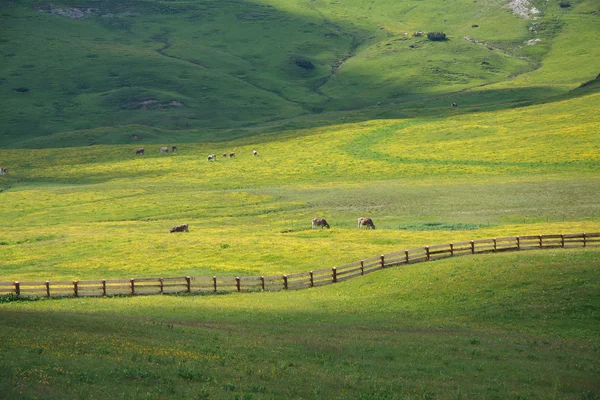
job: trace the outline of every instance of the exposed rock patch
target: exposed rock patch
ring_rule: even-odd
[[[130,108],[136,109],[147,110],[158,110],[170,107],[184,107],[184,103],[180,101],[176,100],[164,101],[159,101],[153,98],[147,99],[130,104]]]
[[[531,19],[533,15],[539,14],[540,12],[539,10],[530,4],[528,0],[511,0],[507,7],[514,13],[526,19]]]
[[[39,12],[51,14],[73,19],[81,19],[94,14],[98,13],[98,9],[92,8],[84,8],[66,7],[62,7],[46,6],[48,7],[38,8]]]
[[[528,46],[532,46],[543,40],[539,39],[535,38],[537,39],[532,39],[525,42],[526,45]]]

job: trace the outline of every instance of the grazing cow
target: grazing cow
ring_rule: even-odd
[[[161,153],[164,152],[168,153],[169,151],[168,147],[160,147],[160,151]]]
[[[227,156],[227,153],[223,153],[222,156],[224,158],[228,157]]]
[[[189,224],[182,224],[174,227],[169,230],[170,233],[177,232],[189,232],[188,225]]]
[[[215,161],[216,159],[216,154],[212,154],[208,156],[207,161]]]
[[[252,151],[254,156],[258,156],[258,152],[255,150]]]
[[[8,173],[6,168],[2,167],[0,167],[0,175],[7,175]]]
[[[144,148],[140,148],[136,150],[136,155],[143,155],[144,153]]]
[[[454,107],[458,107],[458,104],[456,103],[452,103],[451,106]]]
[[[177,150],[177,146],[172,146],[172,152],[176,152]]]
[[[359,219],[358,217],[358,227],[359,229],[364,226],[373,229],[375,229],[375,226],[372,220],[369,218],[360,217]]]
[[[312,221],[312,229],[316,229],[317,227],[321,227],[321,228],[325,227],[329,229],[330,227],[326,220],[323,218],[313,218]]]
[[[234,158],[235,156],[235,152],[231,152],[229,156],[230,158]]]

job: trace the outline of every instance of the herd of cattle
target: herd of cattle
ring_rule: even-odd
[[[235,156],[235,152],[231,152],[229,153],[224,153],[223,152],[222,157],[227,158],[229,155],[229,158],[234,158]],[[216,154],[212,154],[208,155],[207,161],[216,161],[217,157]],[[138,148],[136,151],[136,155],[144,155],[146,149],[142,148]],[[159,152],[162,153],[167,153],[169,152],[169,148],[164,146],[159,148]],[[259,154],[258,154],[257,150],[253,149],[252,154],[257,158]],[[176,146],[172,146],[171,151],[173,153],[177,151],[177,147]]]
[[[375,226],[371,218],[359,217],[358,220],[358,228],[367,227],[365,228],[375,229]],[[324,218],[313,218],[312,221],[312,229],[315,229],[319,227],[324,228],[330,228],[330,226]]]
[[[330,226],[324,218],[312,218],[312,229],[321,228],[330,228]],[[365,228],[375,229],[375,226],[371,218],[360,217],[358,220],[358,228],[367,227]],[[189,232],[188,224],[181,224],[177,225],[169,230],[170,233],[177,232]]]

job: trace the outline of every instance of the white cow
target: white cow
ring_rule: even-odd
[[[358,218],[358,227],[359,229],[364,226],[372,229],[375,229],[375,226],[371,218],[367,218],[362,217]]]

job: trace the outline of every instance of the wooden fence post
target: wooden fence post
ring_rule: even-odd
[[[45,282],[46,290],[46,296],[49,297],[50,297],[50,282],[48,281]]]
[[[454,252],[453,243],[450,243],[450,252],[451,256],[454,256]]]
[[[539,246],[540,248],[544,247],[542,245],[542,235],[540,235],[538,236],[539,240]]]
[[[430,251],[429,246],[427,246],[425,247],[426,253],[426,261],[429,261],[430,259]]]
[[[134,278],[131,278],[130,281],[130,285],[131,295],[135,295],[135,287],[134,280],[135,282]]]
[[[213,283],[214,291],[216,294],[217,290],[217,277],[215,276],[213,276]]]
[[[336,267],[333,267],[332,270],[332,275],[333,283],[337,283],[337,271]]]
[[[364,275],[364,262],[362,259],[360,262],[361,275]]]
[[[497,250],[497,241],[495,237],[493,240],[493,252],[496,252]]]
[[[475,245],[474,241],[470,241],[471,249],[472,254],[475,254]]]
[[[405,250],[405,258],[407,265],[409,262],[409,255],[408,250]]]
[[[313,271],[311,271],[309,272],[310,276],[310,287],[314,287],[314,276]]]
[[[73,283],[74,296],[77,297],[78,297],[78,281],[74,280]]]
[[[189,293],[191,293],[191,277],[187,276],[186,277],[187,291]]]
[[[262,276],[260,277],[261,283],[261,287],[264,292],[265,289],[265,281],[264,276]]]
[[[516,237],[517,245],[517,250],[521,250],[520,243],[520,237],[518,236]]]
[[[106,280],[102,280],[102,286],[103,296],[106,296],[107,295],[106,284]]]
[[[240,277],[236,277],[235,280],[236,278],[236,283],[237,291],[240,292],[241,292],[241,288]]]
[[[382,269],[385,268],[385,262],[384,255],[381,255],[380,257],[381,263],[381,267]]]
[[[20,283],[19,281],[15,281],[14,283],[16,295],[19,296],[20,296]]]
[[[561,247],[564,248],[565,246],[564,234],[561,234]]]
[[[164,290],[164,282],[163,278],[159,278],[160,294],[163,294]]]
[[[283,275],[284,289],[287,290],[288,288],[288,280],[287,275]]]
[[[587,246],[587,242],[586,233],[583,233],[583,247],[586,247]]]

